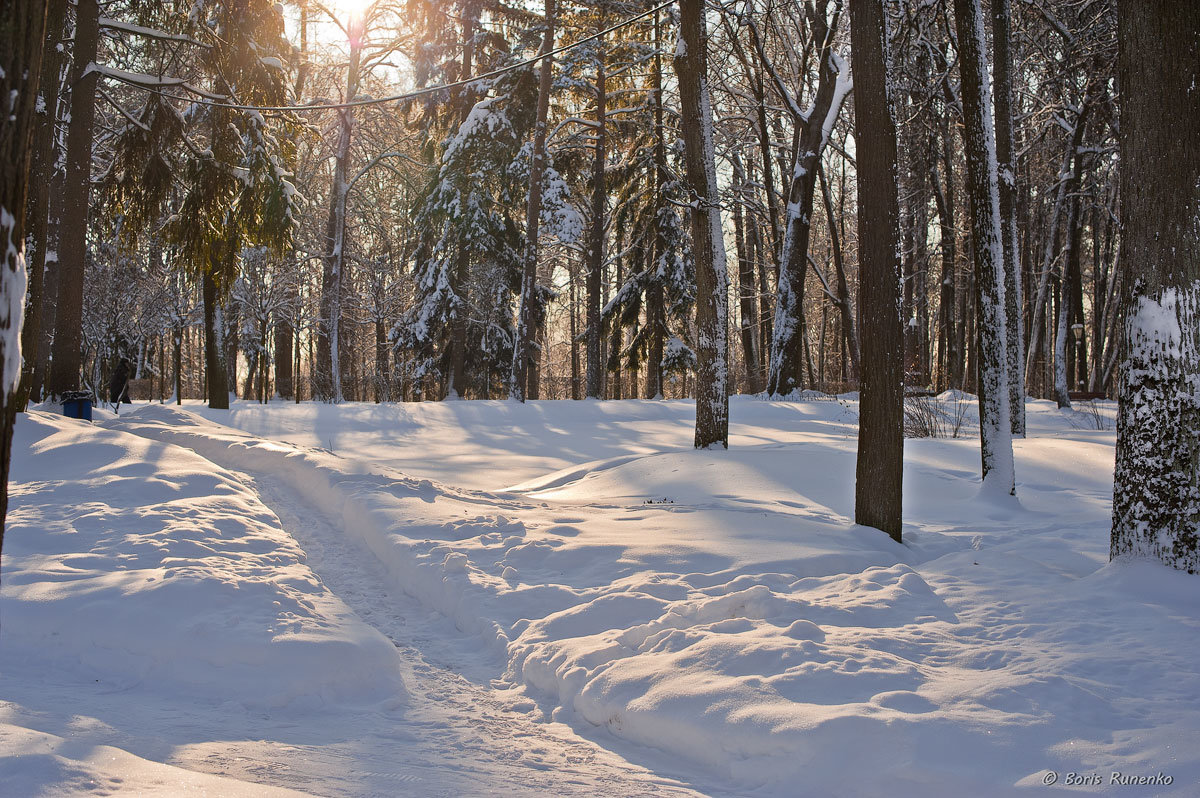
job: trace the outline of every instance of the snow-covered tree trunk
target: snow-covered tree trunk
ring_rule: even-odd
[[[26,278],[24,236],[24,214],[35,107],[39,84],[47,0],[14,0],[7,3],[0,22],[0,97],[4,98],[6,112],[0,115],[0,550],[3,543],[12,438],[16,412],[15,397],[21,373],[21,326],[26,294]]]
[[[823,9],[812,14],[815,41],[821,49],[820,75],[814,101],[805,118],[796,117],[796,123],[802,126],[791,177],[786,211],[767,388],[769,395],[783,395],[801,387],[805,341],[804,290],[817,173],[823,151],[842,105],[852,86],[846,65],[833,49],[832,37],[837,21],[836,12],[828,22]]]
[[[1010,0],[992,0],[992,18],[994,94],[1002,242],[1002,251],[1004,256],[1006,349],[1009,387],[1010,423],[1012,434],[1023,437],[1025,433],[1025,415],[1022,301],[1016,215],[1016,163],[1013,151],[1012,89],[1011,22]]]
[[[56,319],[49,389],[56,397],[66,391],[78,389],[81,368],[82,316],[85,264],[87,253],[86,239],[90,206],[91,160],[96,86],[99,74],[91,67],[96,57],[99,37],[99,8],[97,0],[79,0],[77,5],[72,74],[72,99],[68,132],[63,218],[69,221],[60,230]]]
[[[1120,194],[1122,202],[1120,260],[1132,267],[1125,296],[1124,359],[1121,365],[1111,554],[1154,557],[1175,568],[1200,574],[1200,150],[1195,143],[1200,140],[1200,5],[1189,2],[1147,4],[1141,0],[1118,1],[1120,109]]]
[[[317,398],[339,404],[343,399],[341,372],[341,322],[344,286],[346,217],[349,188],[348,169],[354,122],[353,108],[339,109],[338,145],[335,154],[335,164],[326,229],[326,251],[322,281],[321,314],[324,323],[318,337],[318,369],[320,391]],[[354,101],[357,92],[362,44],[363,23],[361,18],[352,18],[349,25],[350,45],[350,59],[347,69],[345,102]]]
[[[1071,407],[1067,374],[1067,367],[1069,339],[1068,307],[1066,285],[1059,275],[1056,290],[1058,302],[1053,353],[1053,395],[1059,409]]]
[[[966,162],[971,211],[971,227],[974,253],[977,307],[978,360],[977,365],[983,483],[1006,493],[1015,493],[1006,337],[1004,267],[998,188],[998,176],[991,93],[985,56],[984,24],[980,0],[955,0],[955,13],[959,42]]]
[[[852,0],[850,4],[853,64],[855,81],[855,137],[858,148],[858,233],[860,253],[860,321],[862,333],[862,370],[860,380],[860,418],[857,456],[855,522],[880,529],[897,541],[901,540],[902,508],[904,366],[904,327],[901,308],[902,298],[897,160],[897,133],[889,95],[887,23],[882,0]]]
[[[697,410],[694,445],[698,448],[728,445],[728,404],[727,321],[728,279],[716,175],[712,109],[707,80],[707,35],[703,0],[680,0],[680,37],[673,62],[679,79],[681,122],[685,146],[686,181],[691,205],[690,211],[697,286],[696,307],[697,346],[696,391]]]
[[[553,59],[546,54],[540,63],[539,88],[528,196],[525,245],[523,254],[520,301],[509,388],[509,397],[523,403],[527,394],[531,358],[536,357],[536,342],[538,302],[537,287],[538,237],[539,236],[548,115]],[[544,0],[545,25],[541,53],[547,54],[553,49],[555,20],[555,0]],[[589,386],[591,362],[589,355]]]

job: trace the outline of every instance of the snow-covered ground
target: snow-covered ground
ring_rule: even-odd
[[[1065,412],[1031,401],[1028,439],[1016,442],[1019,500],[980,497],[973,405],[946,396],[947,427],[961,413],[963,437],[909,440],[906,449],[904,545],[851,523],[857,406],[853,400],[781,402],[734,398],[730,451],[692,451],[693,406],[686,402],[455,402],[395,405],[238,404],[230,411],[150,405],[87,425],[36,412],[18,422],[0,614],[0,794],[109,790],[262,794],[258,783],[323,795],[597,794],[829,795],[1192,794],[1200,779],[1200,581],[1149,563],[1107,563],[1113,451],[1112,406]],[[1141,787],[1111,784],[1113,772],[1165,782]]]

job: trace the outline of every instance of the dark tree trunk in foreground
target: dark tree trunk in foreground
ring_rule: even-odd
[[[548,111],[552,73],[552,58],[547,55],[540,62],[539,89],[528,197],[526,237],[523,257],[519,312],[509,389],[509,397],[523,403],[529,390],[531,363],[539,357],[535,338],[538,327],[537,267],[538,247]],[[541,51],[544,55],[553,49],[555,14],[554,0],[545,0],[545,29]]]
[[[24,255],[24,214],[36,99],[39,86],[47,0],[13,0],[0,17],[0,97],[4,97],[5,113],[0,115],[0,551],[2,547],[7,505],[11,449],[16,408],[15,402],[21,368],[20,329],[25,300],[26,278]]]
[[[17,410],[23,411],[32,394],[38,360],[37,353],[42,331],[52,178],[57,151],[54,145],[54,138],[58,95],[61,90],[61,72],[65,59],[64,51],[55,46],[43,48],[38,108],[36,112],[28,183],[29,187],[26,209],[27,241],[32,243],[33,252],[27,252],[28,282],[28,304],[21,339],[24,362],[17,399]],[[65,29],[67,4],[65,0],[51,0],[47,7],[45,28],[48,40],[52,38],[57,42]]]
[[[1150,4],[1140,0],[1121,0],[1118,4],[1120,112],[1120,194],[1122,202],[1120,261],[1137,266],[1130,272],[1125,297],[1124,358],[1119,377],[1119,409],[1113,505],[1111,556],[1130,555],[1153,557],[1189,573],[1200,572],[1200,399],[1196,386],[1200,378],[1200,184],[1200,24],[1200,5],[1188,0]]]
[[[880,529],[897,541],[901,540],[902,514],[904,331],[901,313],[901,275],[897,157],[897,133],[888,94],[886,25],[882,0],[853,0],[850,5],[853,67],[855,79],[855,135],[858,145],[858,235],[860,243],[860,275],[859,318],[862,335],[862,368],[860,378],[860,416],[856,478],[855,522]]]
[[[982,472],[985,484],[995,484],[1006,493],[1015,493],[1011,433],[1004,298],[1004,266],[998,198],[998,177],[991,95],[984,54],[984,29],[980,0],[955,0],[955,16],[959,39],[965,150],[976,288],[978,356],[975,362],[979,402]]]
[[[58,296],[56,304],[56,321],[50,379],[50,393],[57,396],[66,391],[78,389],[81,357],[83,286],[85,272],[87,221],[89,215],[93,127],[95,111],[95,95],[98,73],[83,74],[96,57],[99,34],[99,8],[96,0],[80,0],[77,7],[72,74],[72,98],[68,134],[63,219],[68,220],[60,232],[58,274]]]
[[[713,445],[728,448],[727,294],[728,280],[716,178],[711,102],[707,84],[706,57],[707,39],[703,0],[680,0],[681,43],[675,54],[675,69],[678,75],[681,106],[681,124],[685,146],[686,182],[693,204],[690,212],[697,284],[696,307],[697,342],[695,448],[706,448]]]

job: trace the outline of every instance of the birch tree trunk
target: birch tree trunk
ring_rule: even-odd
[[[1200,236],[1200,90],[1200,5],[1185,1],[1149,4],[1138,0],[1119,0],[1118,5],[1120,136],[1119,182],[1123,209],[1120,260],[1138,268],[1129,272],[1120,379],[1111,554],[1152,557],[1188,573],[1200,573]]]

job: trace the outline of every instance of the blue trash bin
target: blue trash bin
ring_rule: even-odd
[[[63,415],[70,418],[92,421],[92,396],[90,392],[76,391],[64,393],[62,399]]]

